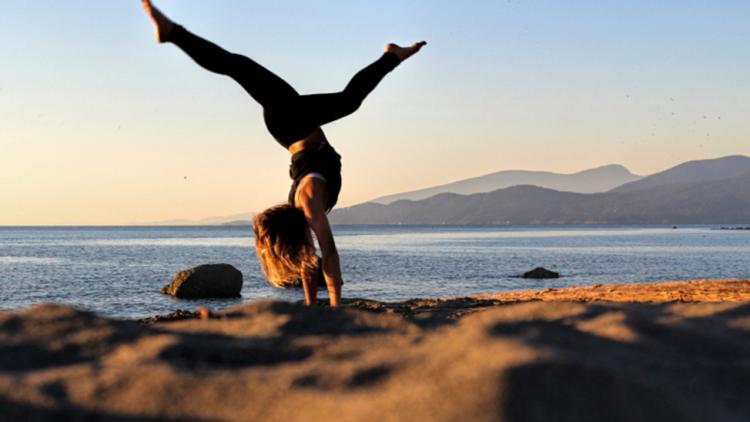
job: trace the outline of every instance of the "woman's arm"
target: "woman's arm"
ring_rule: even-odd
[[[341,290],[342,280],[339,257],[330,225],[325,212],[325,201],[327,193],[325,182],[311,178],[299,189],[298,203],[302,208],[309,225],[315,234],[321,250],[322,258],[322,268],[329,294],[331,306],[339,306],[341,299]]]
[[[305,302],[307,306],[315,305],[317,302],[318,276],[318,272],[303,272],[301,277],[304,293],[305,298]]]
[[[341,292],[342,280],[339,257],[327,217],[324,213],[320,222],[316,229],[314,229],[320,245],[322,257],[322,268],[330,299],[330,305],[334,307],[339,306],[341,299]]]

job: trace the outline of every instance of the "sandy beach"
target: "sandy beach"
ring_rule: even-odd
[[[750,385],[750,280],[698,280],[643,284],[614,284],[512,292],[448,299],[417,299],[393,304],[359,299],[347,300],[343,309],[311,308],[285,302],[252,302],[201,318],[193,312],[142,321],[115,320],[61,305],[43,304],[20,310],[0,312],[0,420],[215,421],[285,420],[472,421],[750,421],[747,389]]]

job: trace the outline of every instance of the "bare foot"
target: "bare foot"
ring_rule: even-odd
[[[385,45],[385,52],[389,52],[395,54],[402,62],[414,54],[418,52],[421,48],[427,44],[425,41],[421,41],[415,43],[408,47],[401,47],[395,44],[390,43]]]
[[[157,42],[162,43],[168,41],[175,24],[158,9],[154,7],[150,0],[142,0],[142,5],[144,9],[149,16],[155,28],[154,33]]]

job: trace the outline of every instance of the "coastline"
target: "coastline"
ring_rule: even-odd
[[[397,315],[413,322],[423,323],[442,324],[471,313],[506,304],[536,301],[607,302],[657,303],[676,302],[691,303],[708,302],[737,302],[750,301],[750,280],[738,279],[697,279],[634,283],[615,283],[535,289],[521,289],[496,293],[481,293],[455,297],[431,298],[419,298],[396,302],[388,302],[359,298],[343,299],[343,308]],[[138,321],[148,324],[201,318],[199,311],[177,310],[171,313],[138,319]],[[327,299],[319,299],[318,306],[327,306]],[[211,318],[222,318],[222,313],[211,313]]]
[[[750,404],[744,399],[750,372],[750,280],[695,280],[630,284],[613,284],[475,295],[461,298],[421,299],[390,303],[351,298],[342,309],[310,308],[294,303],[259,301],[233,306],[203,319],[188,315],[188,319],[139,322],[107,318],[62,305],[45,304],[14,311],[0,311],[0,419],[187,420],[311,420],[338,415],[350,420],[504,420],[511,421],[576,420],[741,420],[750,418]]]

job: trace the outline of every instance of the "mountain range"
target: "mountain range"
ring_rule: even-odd
[[[588,193],[564,191],[526,184],[501,188],[489,192],[466,194],[442,193],[423,199],[415,200],[403,199],[388,203],[371,202],[333,211],[329,217],[334,224],[683,224],[716,223],[726,224],[750,222],[750,157],[730,156],[722,158],[687,162],[658,173],[642,178],[632,175],[634,180],[612,187],[608,192]]]
[[[161,221],[145,223],[137,223],[134,225],[161,226],[199,226],[235,224],[249,224],[253,217],[253,212],[245,212],[228,216],[214,216],[196,220],[180,219],[165,220]]]
[[[583,193],[589,193],[604,192],[627,183],[640,180],[641,176],[635,175],[621,165],[612,164],[571,174],[564,174],[548,172],[519,170],[501,171],[477,177],[428,188],[380,197],[368,202],[387,204],[400,200],[422,200],[443,193],[469,194],[490,192],[499,189],[520,185],[533,185],[556,190]]]
[[[630,192],[655,187],[678,183],[686,183],[719,180],[731,178],[742,175],[750,171],[750,157],[737,155],[714,159],[689,161],[671,168],[665,171],[654,174],[629,183],[624,184],[612,190],[615,192]]]

